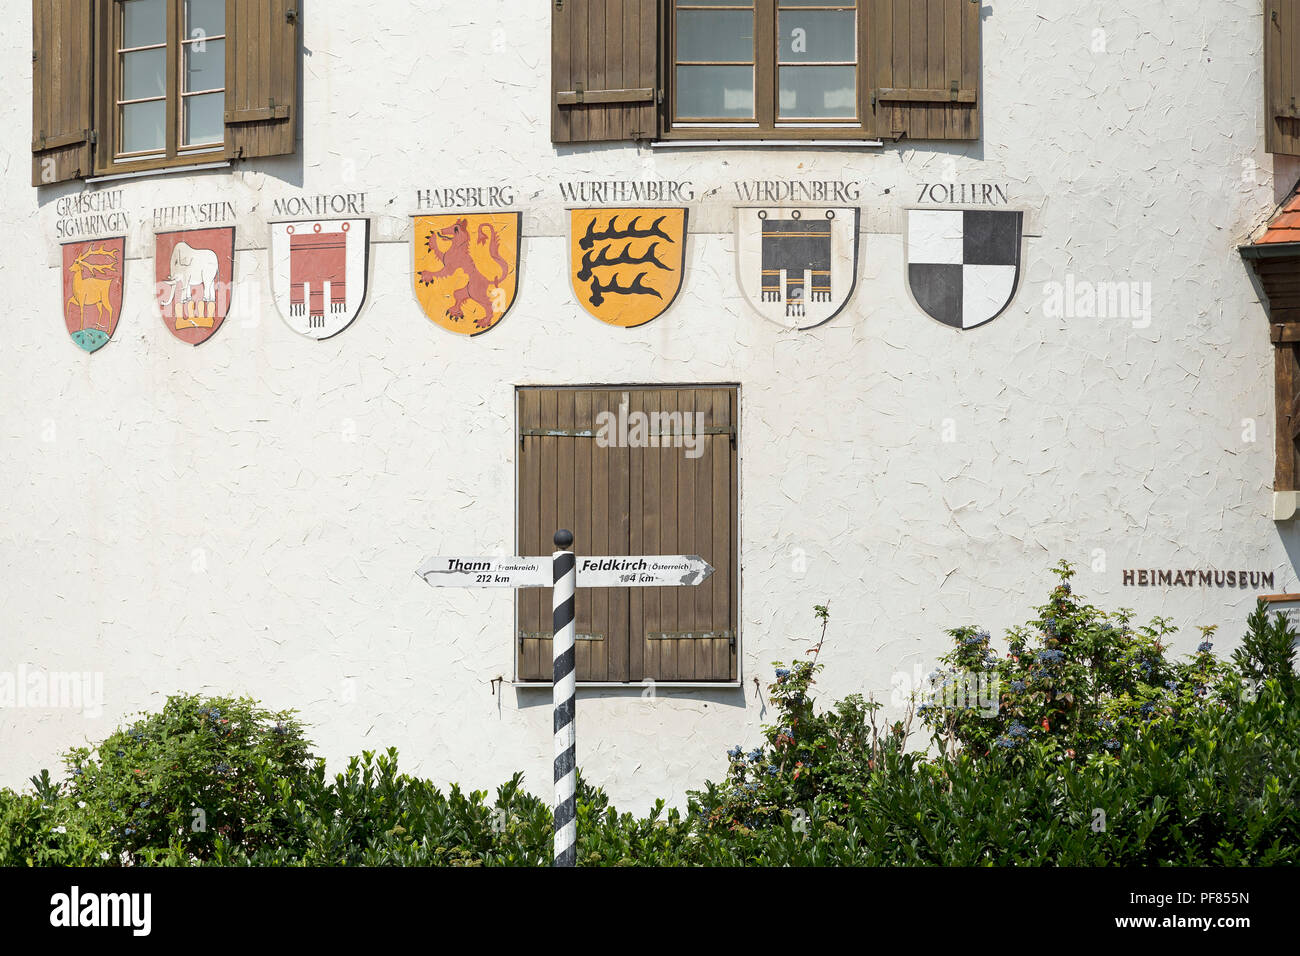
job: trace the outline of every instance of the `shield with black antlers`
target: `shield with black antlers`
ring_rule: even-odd
[[[665,313],[680,291],[684,272],[687,208],[677,207],[637,208],[574,209],[570,211],[571,281],[579,303],[593,316],[609,324],[624,327],[640,326]]]

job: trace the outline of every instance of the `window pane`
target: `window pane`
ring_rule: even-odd
[[[684,10],[677,14],[677,61],[752,61],[754,54],[754,15],[748,11],[698,11]]]
[[[128,104],[122,107],[122,142],[120,152],[124,153],[154,151],[161,151],[165,148],[164,131],[166,112],[166,101],[159,100],[142,103]]]
[[[207,40],[184,44],[185,76],[185,91],[221,89],[225,86],[224,77],[225,55],[224,40]]]
[[[678,66],[676,73],[677,114],[679,119],[704,118],[752,118],[754,114],[754,72],[751,66]]]
[[[124,100],[140,99],[165,95],[166,49],[161,48],[131,52],[122,54],[122,94],[120,98]]]
[[[842,118],[851,119],[856,116],[855,67],[798,67],[779,68],[779,115],[783,118]]]
[[[189,146],[222,142],[224,138],[224,93],[214,93],[184,97],[184,122],[183,145]]]
[[[165,43],[166,14],[164,0],[126,0],[122,3],[123,23],[123,48],[131,48]]]
[[[856,58],[856,15],[850,11],[809,11],[783,12],[780,17],[780,57],[782,62],[813,62],[842,61],[854,62]]]
[[[226,0],[185,0],[185,39],[192,39],[223,35],[225,31],[224,23]]]

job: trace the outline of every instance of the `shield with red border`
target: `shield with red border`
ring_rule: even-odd
[[[234,226],[176,231],[156,234],[155,264],[156,300],[164,324],[179,340],[196,346],[209,339],[221,325],[228,313],[234,291],[233,280]]]

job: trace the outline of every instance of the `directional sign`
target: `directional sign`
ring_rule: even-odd
[[[651,556],[625,556],[613,557],[585,556],[577,557],[577,587],[697,586],[706,580],[715,569],[698,555],[655,555]]]
[[[488,587],[552,587],[554,680],[553,687],[555,763],[554,865],[573,867],[576,863],[576,738],[575,591],[577,587],[697,586],[708,578],[715,569],[697,555],[593,556],[578,559],[572,549],[574,541],[571,531],[560,529],[553,538],[557,550],[549,557],[430,557],[416,571],[431,586]]]
[[[553,583],[552,557],[429,557],[416,571],[430,586],[481,587],[551,587]]]
[[[577,559],[577,587],[695,586],[706,580],[714,571],[713,567],[697,555],[655,555],[651,556],[590,556]],[[432,586],[481,587],[551,587],[553,583],[552,559],[545,557],[462,557],[440,556],[427,559],[415,572]]]

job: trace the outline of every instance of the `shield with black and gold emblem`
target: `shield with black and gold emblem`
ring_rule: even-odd
[[[580,305],[599,320],[615,326],[636,328],[664,314],[680,291],[684,272],[687,211],[684,207],[637,208],[574,209],[570,211],[571,281]]]

